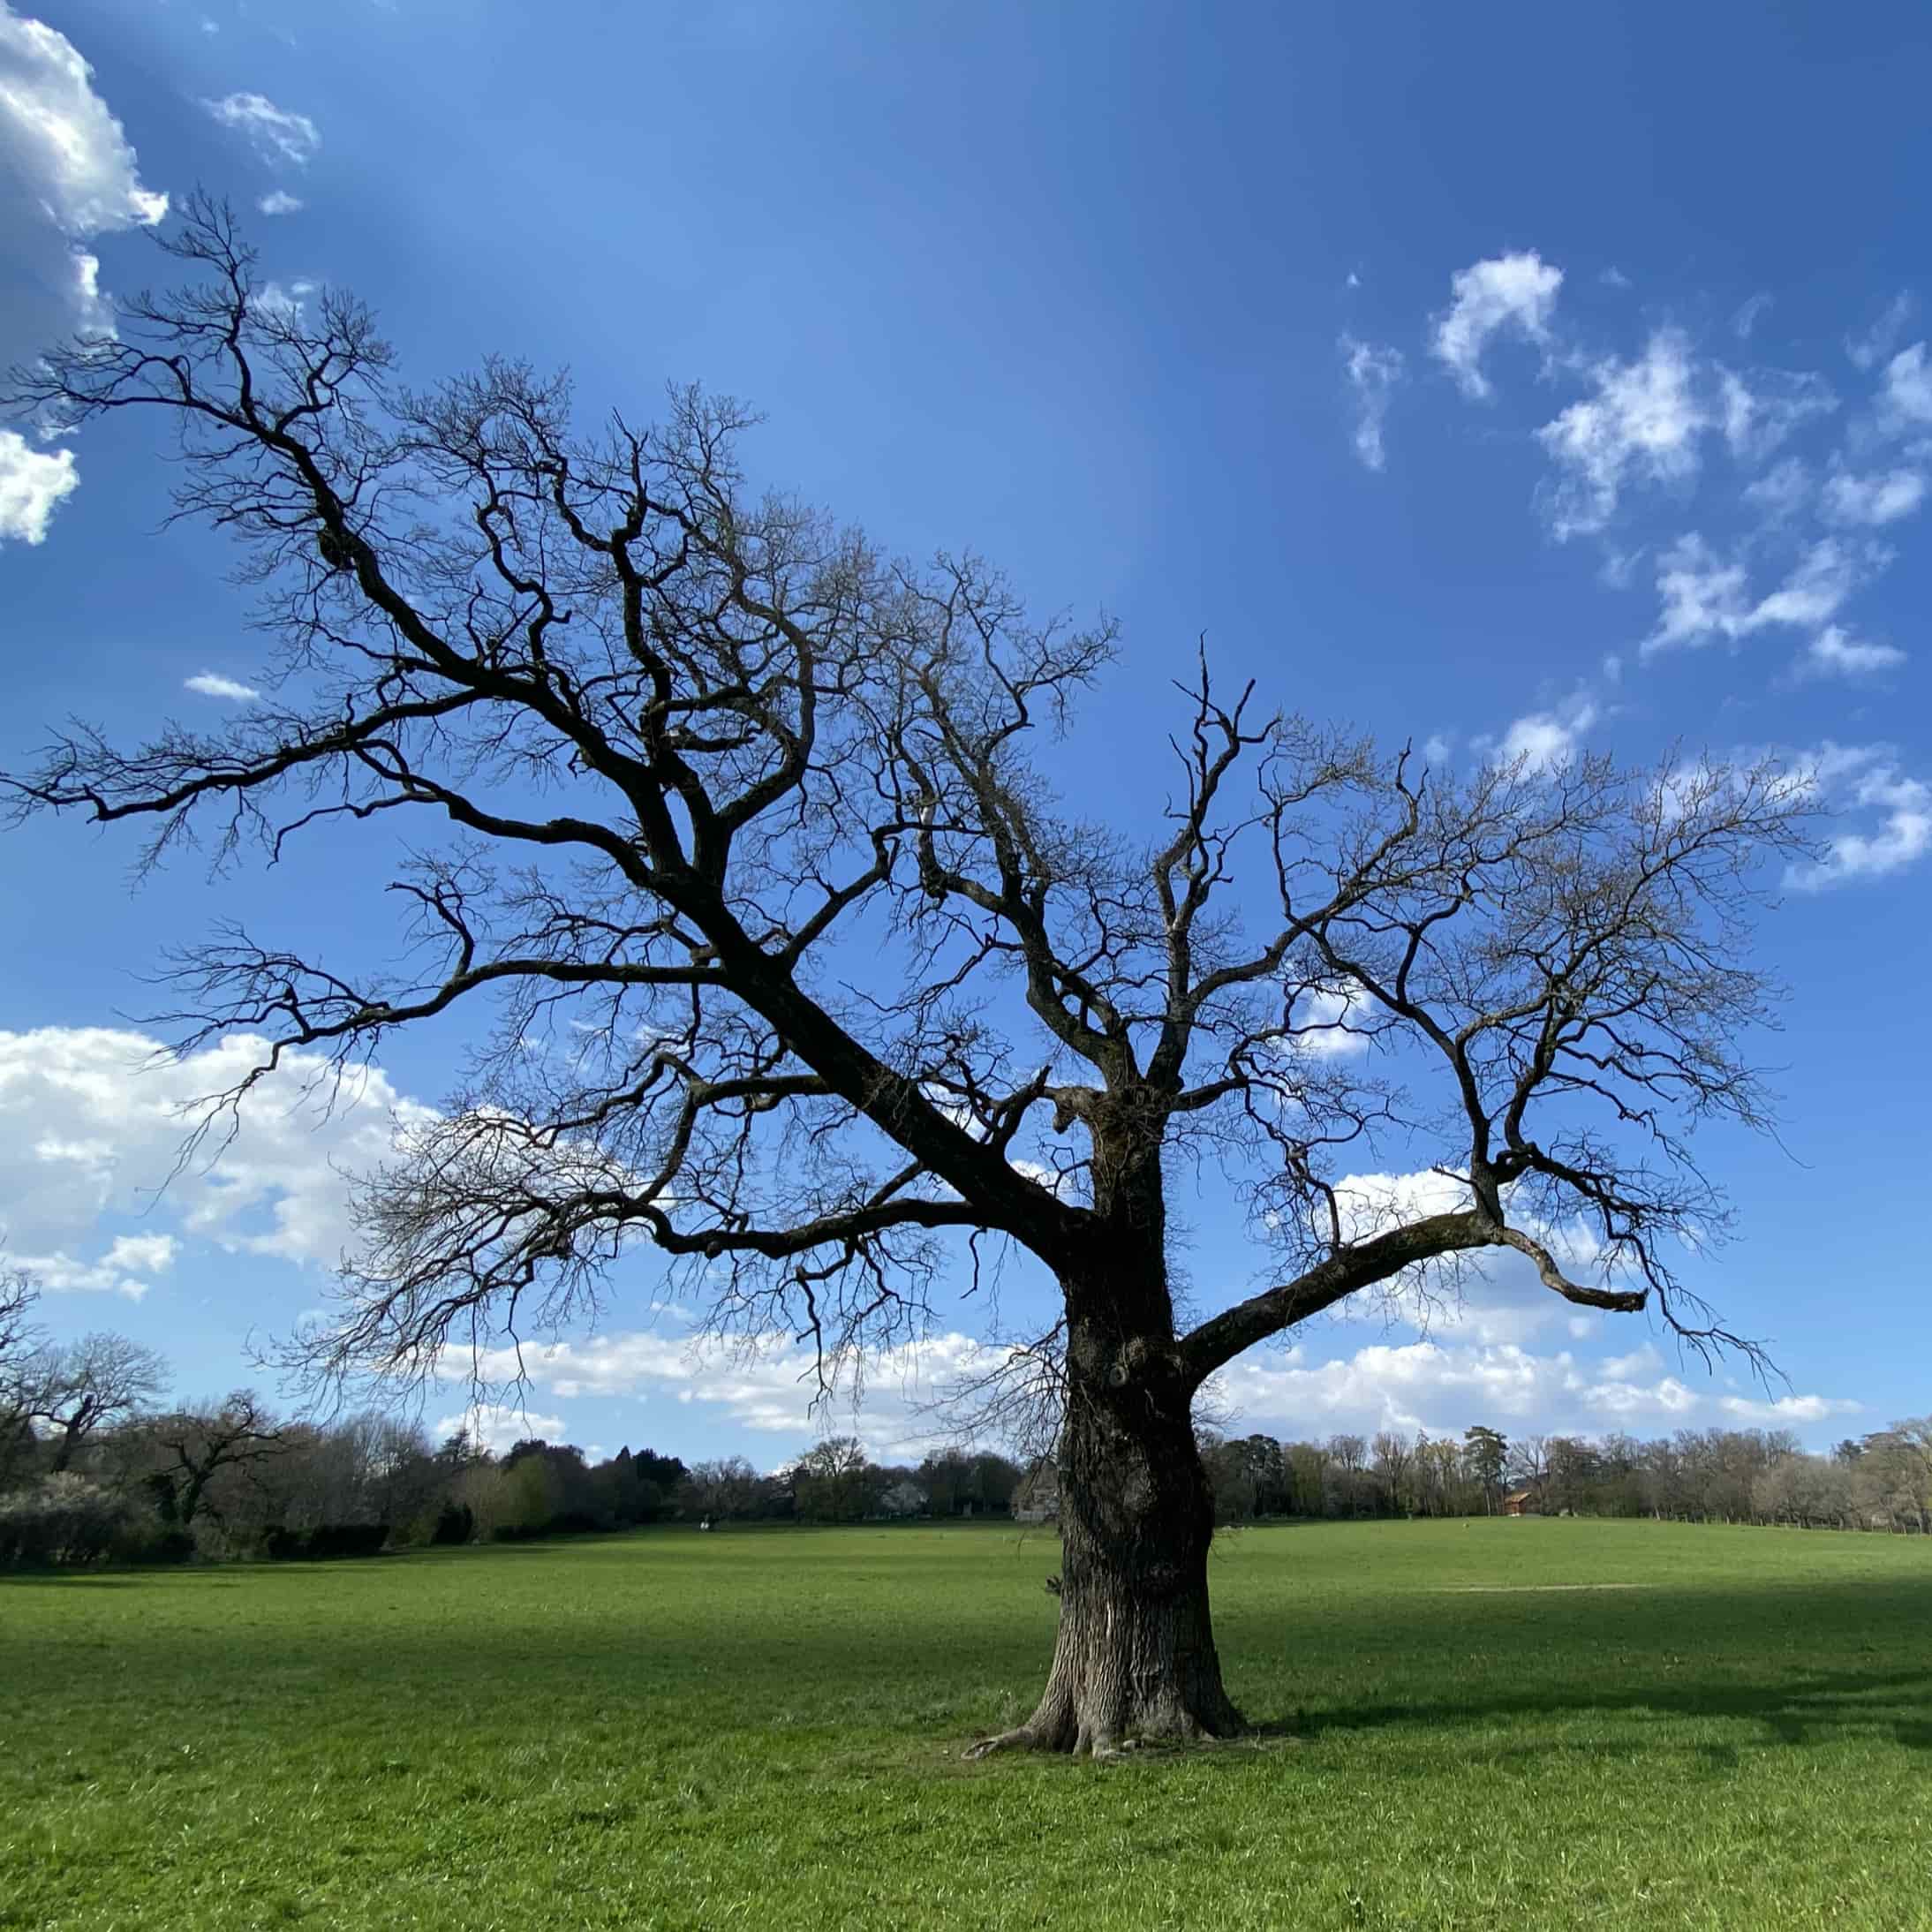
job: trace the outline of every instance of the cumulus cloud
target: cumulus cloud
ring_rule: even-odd
[[[9,1253],[10,1263],[26,1271],[41,1287],[54,1292],[117,1292],[137,1301],[149,1290],[153,1277],[171,1270],[181,1244],[171,1235],[121,1235],[94,1262],[81,1262],[64,1249],[47,1253]]]
[[[1597,721],[1601,713],[1594,698],[1581,691],[1552,710],[1526,714],[1514,720],[1494,744],[1490,755],[1492,763],[1507,766],[1521,761],[1527,774],[1538,775],[1564,768],[1574,759],[1584,736]]]
[[[49,451],[34,449],[17,432],[0,429],[0,542],[11,540],[36,547],[44,541],[54,510],[79,487],[79,477],[73,452],[66,448]]]
[[[1893,645],[1858,641],[1834,624],[1815,638],[1799,660],[1800,675],[1860,677],[1898,668],[1906,661],[1906,653]]]
[[[230,702],[249,702],[260,698],[260,691],[243,683],[210,671],[204,671],[185,680],[184,688],[199,694]]]
[[[1851,829],[1831,835],[1820,859],[1792,867],[1786,875],[1789,885],[1809,890],[1889,876],[1913,864],[1932,847],[1932,787],[1902,771],[1894,749],[1886,745],[1843,746],[1828,740],[1821,749],[1801,754],[1796,763],[1802,778],[1839,814],[1866,813],[1870,829]]]
[[[0,257],[9,264],[7,304],[0,322],[0,367],[79,333],[111,333],[112,306],[100,288],[100,260],[87,245],[97,236],[156,224],[167,213],[167,196],[142,187],[135,153],[121,125],[93,87],[91,67],[64,34],[0,1]],[[0,541],[42,542],[53,511],[77,487],[78,475],[71,450],[39,451],[11,431],[0,432]]]
[[[220,124],[245,134],[264,162],[304,167],[321,148],[321,135],[313,121],[302,114],[283,110],[259,93],[237,91],[217,100],[205,100],[201,105]]]
[[[1377,347],[1345,335],[1339,340],[1347,374],[1355,394],[1358,414],[1353,444],[1359,459],[1371,471],[1380,471],[1385,463],[1383,433],[1392,389],[1403,374],[1404,358],[1393,347]]]
[[[351,1077],[332,1108],[329,1071],[319,1055],[294,1054],[245,1101],[238,1138],[189,1166],[170,1181],[195,1100],[233,1085],[258,1060],[265,1043],[238,1035],[180,1060],[159,1059],[160,1043],[135,1032],[94,1028],[0,1031],[0,1238],[18,1256],[65,1256],[74,1276],[155,1272],[161,1247],[128,1248],[122,1232],[155,1242],[208,1239],[228,1251],[332,1268],[351,1241],[346,1175],[372,1169],[393,1152],[395,1131],[427,1123],[432,1112],[400,1094],[379,1070]],[[113,1223],[139,1219],[141,1226],[117,1233]]]
[[[275,217],[299,212],[306,205],[302,200],[284,191],[277,190],[260,197],[256,204],[260,213],[265,216]]]
[[[461,1430],[467,1430],[471,1440],[500,1455],[519,1441],[535,1438],[560,1445],[568,1440],[568,1426],[562,1415],[532,1412],[511,1405],[474,1405],[439,1418],[433,1425],[433,1438],[440,1443]]]
[[[788,1336],[770,1335],[736,1344],[682,1334],[640,1331],[484,1354],[476,1367],[487,1383],[509,1383],[521,1372],[532,1387],[563,1400],[614,1396],[721,1416],[736,1429],[799,1441],[835,1417],[825,1408],[812,1409],[818,1388],[813,1353]],[[838,1428],[858,1435],[874,1456],[894,1459],[916,1455],[954,1433],[951,1418],[933,1412],[932,1404],[965,1380],[989,1372],[1004,1358],[1004,1351],[961,1332],[947,1332],[915,1343],[868,1351],[834,1406]]]
[[[1546,502],[1551,527],[1559,540],[1603,530],[1613,517],[1621,490],[1634,479],[1670,484],[1689,479],[1698,467],[1697,439],[1713,419],[1694,393],[1693,360],[1687,340],[1680,331],[1666,328],[1654,333],[1641,358],[1633,363],[1605,357],[1587,367],[1596,394],[1572,405],[1537,433],[1561,473]]]
[[[1372,1023],[1376,1003],[1361,987],[1352,985],[1331,989],[1319,988],[1302,996],[1294,1015],[1294,1025],[1301,1030],[1292,1042],[1294,1053],[1318,1059],[1336,1059],[1366,1052],[1370,1043],[1365,1029]]]
[[[1735,642],[1773,626],[1814,627],[1827,624],[1883,557],[1849,550],[1836,539],[1824,538],[1809,547],[1780,586],[1759,600],[1751,597],[1745,565],[1720,558],[1698,533],[1688,533],[1659,558],[1656,582],[1663,608],[1657,627],[1641,646],[1644,655],[1675,646],[1700,647],[1718,641]]]
[[[1453,1432],[1482,1421],[1528,1428],[1558,1426],[1585,1432],[1651,1424],[1686,1425],[1702,1404],[1700,1395],[1675,1375],[1609,1373],[1610,1363],[1589,1365],[1567,1350],[1540,1355],[1511,1343],[1466,1345],[1423,1340],[1401,1345],[1377,1344],[1317,1363],[1299,1347],[1284,1357],[1255,1354],[1224,1368],[1209,1385],[1215,1400],[1239,1420],[1234,1426],[1294,1437],[1319,1437],[1339,1430]]]
[[[1832,476],[1824,486],[1821,505],[1827,519],[1838,524],[1876,526],[1890,523],[1914,513],[1924,499],[1927,481],[1921,473],[1910,468],[1901,468],[1862,477],[1843,472]]]
[[[1757,1400],[1734,1396],[1721,1397],[1717,1405],[1726,1415],[1748,1423],[1811,1424],[1833,1417],[1860,1413],[1865,1406],[1855,1400],[1808,1394],[1787,1396],[1769,1400]]]
[[[1487,398],[1492,389],[1480,366],[1486,344],[1499,331],[1509,330],[1539,344],[1548,340],[1550,321],[1564,276],[1561,269],[1544,263],[1534,250],[1482,260],[1452,275],[1452,306],[1437,319],[1431,352],[1449,368],[1468,396]]]

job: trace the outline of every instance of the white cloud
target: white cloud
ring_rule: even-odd
[[[1814,627],[1827,624],[1883,555],[1852,554],[1835,539],[1823,539],[1807,550],[1782,585],[1759,600],[1751,600],[1746,567],[1721,560],[1694,532],[1678,540],[1659,559],[1657,581],[1663,608],[1657,628],[1641,645],[1643,654],[1678,645],[1699,647],[1719,640],[1735,642],[1772,625]]]
[[[1503,1423],[1519,1430],[1554,1427],[1589,1432],[1649,1424],[1684,1425],[1702,1404],[1700,1395],[1678,1377],[1631,1368],[1632,1357],[1591,1365],[1567,1350],[1540,1355],[1511,1342],[1465,1345],[1423,1340],[1402,1345],[1377,1344],[1317,1364],[1298,1347],[1285,1357],[1251,1354],[1222,1370],[1208,1385],[1216,1402],[1234,1414],[1236,1430],[1260,1428],[1284,1437],[1318,1438],[1338,1430],[1418,1430],[1458,1434],[1475,1423]]]
[[[254,308],[285,323],[293,324],[301,321],[306,298],[316,291],[317,283],[303,277],[286,284],[272,278],[253,291],[250,298]]]
[[[92,1263],[82,1263],[64,1250],[42,1254],[23,1252],[9,1254],[12,1264],[26,1271],[40,1287],[52,1292],[116,1292],[139,1301],[151,1287],[150,1277],[170,1271],[177,1257],[180,1243],[170,1235],[125,1235],[116,1238],[103,1255]]]
[[[96,236],[155,224],[167,214],[168,197],[141,186],[136,155],[119,123],[93,88],[91,67],[66,36],[41,21],[25,17],[0,0],[0,257],[8,266],[5,308],[0,318],[0,366],[30,357],[78,333],[112,333],[112,306],[100,288],[100,260],[85,245]],[[71,451],[35,452],[16,433],[0,431],[0,539],[40,543],[51,514],[79,482]]]
[[[1297,1034],[1292,1044],[1294,1053],[1319,1059],[1341,1058],[1365,1052],[1370,1042],[1359,1029],[1370,1025],[1375,1009],[1375,1000],[1358,986],[1351,985],[1332,989],[1318,989],[1302,997],[1293,1018],[1295,1027],[1307,1030]]]
[[[64,449],[49,452],[35,449],[17,432],[0,429],[0,542],[14,540],[35,547],[44,541],[53,512],[78,487],[79,478],[73,451]]]
[[[1906,661],[1906,653],[1893,645],[1855,641],[1839,626],[1832,625],[1814,638],[1799,661],[1800,675],[1838,675],[1855,678],[1897,668]]]
[[[1911,316],[1914,306],[1911,296],[1901,293],[1890,303],[1871,328],[1863,335],[1846,338],[1845,348],[1849,360],[1861,371],[1875,367],[1890,354]]]
[[[1824,487],[1822,502],[1824,517],[1835,523],[1873,526],[1883,525],[1913,514],[1921,506],[1926,493],[1926,479],[1919,471],[1900,467],[1889,472],[1861,477],[1842,472],[1831,477]]]
[[[1596,394],[1569,407],[1536,434],[1562,473],[1550,495],[1548,509],[1552,532],[1561,540],[1604,529],[1615,511],[1620,491],[1632,478],[1663,483],[1681,481],[1694,474],[1698,464],[1697,437],[1713,420],[1694,393],[1694,369],[1687,340],[1679,330],[1665,328],[1654,334],[1640,360],[1627,363],[1606,357],[1587,368]]]
[[[1921,341],[1895,355],[1887,366],[1883,411],[1890,427],[1898,428],[1932,424],[1932,367],[1928,367],[1926,342]]]
[[[1379,348],[1344,334],[1339,340],[1348,378],[1356,396],[1359,417],[1353,441],[1356,455],[1370,471],[1381,471],[1385,463],[1383,433],[1390,401],[1390,392],[1402,376],[1405,358],[1392,347]]]
[[[1836,410],[1838,401],[1823,381],[1815,374],[1773,371],[1754,371],[1751,383],[1730,369],[1718,369],[1723,431],[1734,456],[1751,464],[1764,461],[1798,428],[1810,419]]]
[[[260,693],[255,688],[214,672],[204,671],[185,680],[184,688],[199,694],[220,699],[236,702],[248,702],[260,698]]]
[[[1492,763],[1507,766],[1521,760],[1526,774],[1537,775],[1566,767],[1574,758],[1583,736],[1597,722],[1600,713],[1597,705],[1587,693],[1580,692],[1553,710],[1528,714],[1513,721],[1491,753]]]
[[[1563,271],[1543,262],[1537,252],[1528,250],[1480,261],[1452,276],[1452,306],[1438,320],[1431,351],[1448,366],[1467,395],[1480,399],[1491,392],[1479,365],[1491,336],[1506,328],[1539,344],[1548,339],[1550,320],[1563,278]]]
[[[1758,322],[1772,305],[1773,298],[1769,293],[1761,292],[1753,295],[1739,306],[1732,320],[1732,330],[1740,340],[1749,340]]]
[[[266,216],[274,217],[299,212],[306,205],[302,200],[284,191],[277,190],[260,197],[256,204],[260,213]]]
[[[260,94],[238,91],[218,100],[205,100],[201,104],[217,122],[246,134],[262,160],[272,164],[306,165],[321,148],[321,137],[314,122],[306,116],[281,109]]]
[[[352,1241],[345,1175],[372,1169],[393,1152],[395,1124],[422,1125],[432,1112],[401,1095],[379,1070],[351,1077],[331,1110],[327,1064],[316,1054],[285,1055],[283,1069],[260,1083],[244,1106],[239,1136],[170,1180],[189,1123],[184,1110],[199,1098],[232,1085],[258,1060],[264,1043],[239,1035],[181,1060],[155,1060],[161,1044],[137,1033],[103,1029],[50,1028],[0,1034],[0,1236],[12,1253],[67,1255],[77,1270],[136,1269],[140,1251],[118,1244],[105,1224],[140,1216],[159,1239],[204,1238],[227,1250],[332,1268]],[[85,1259],[90,1242],[104,1251]]]
[[[484,1354],[477,1366],[485,1381],[507,1383],[521,1370],[532,1387],[563,1400],[619,1397],[713,1411],[739,1429],[787,1438],[801,1447],[828,1423],[859,1435],[872,1455],[892,1459],[917,1454],[953,1434],[952,1418],[932,1412],[932,1405],[966,1377],[980,1376],[996,1365],[1003,1352],[961,1332],[940,1333],[918,1343],[868,1351],[859,1363],[862,1400],[854,1408],[848,1392],[814,1415],[811,1403],[818,1388],[813,1353],[788,1336],[769,1335],[743,1343],[643,1331]]]
[[[1743,500],[1763,512],[1768,520],[1777,523],[1795,514],[1809,498],[1813,487],[1811,475],[1802,460],[1788,456],[1744,488]]]
[[[1810,1395],[1781,1397],[1769,1401],[1729,1396],[1719,1399],[1718,1407],[1724,1414],[1738,1420],[1759,1423],[1814,1423],[1831,1417],[1861,1413],[1864,1405],[1855,1400]]]
[[[1912,864],[1932,848],[1932,787],[1901,772],[1893,748],[1885,745],[1841,746],[1829,740],[1818,750],[1802,754],[1795,762],[1801,780],[1840,813],[1865,812],[1875,816],[1875,829],[1845,831],[1827,839],[1822,858],[1789,869],[1786,882],[1801,889],[1820,889],[1839,884],[1886,877]]]
[[[433,1424],[433,1439],[441,1442],[461,1429],[467,1430],[472,1440],[501,1455],[519,1441],[534,1438],[560,1445],[567,1441],[567,1423],[562,1415],[534,1413],[509,1405],[475,1405],[440,1418]]]

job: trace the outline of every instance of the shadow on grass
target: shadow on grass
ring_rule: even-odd
[[[1885,1670],[1809,1670],[1779,1679],[1753,1682],[1680,1676],[1670,1681],[1633,1681],[1591,1688],[1566,1689],[1556,1687],[1432,1702],[1400,1701],[1341,1705],[1256,1727],[1258,1737],[1293,1737],[1311,1740],[1326,1733],[1396,1726],[1461,1730],[1473,1724],[1594,1715],[1747,1721],[1763,1727],[1764,1741],[1799,1746],[1815,1743],[1826,1731],[1878,1731],[1908,1749],[1932,1750],[1932,1668]],[[1498,1755],[1532,1753],[1536,1747],[1506,1747]],[[1859,1701],[1883,1697],[1881,1705]]]

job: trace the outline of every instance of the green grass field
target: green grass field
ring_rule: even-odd
[[[554,1928],[898,1925],[1159,1927],[1932,1926],[1932,1544],[1919,1540],[1616,1522],[1527,1521],[1264,1528],[1226,1538],[1213,1557],[1218,1627],[1232,1691],[1263,1731],[1252,1744],[1100,1765],[1008,1757],[963,1765],[961,1747],[1028,1707],[1051,1649],[1055,1543],[1002,1528],[652,1533],[588,1543],[419,1553],[360,1564],[0,1581],[0,1926],[43,1928]]]

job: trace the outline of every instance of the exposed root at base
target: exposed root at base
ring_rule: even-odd
[[[1196,1722],[1190,1722],[1184,1730],[1165,1731],[1158,1734],[1117,1737],[1106,1732],[1080,1732],[1068,1743],[1046,1735],[1030,1723],[977,1741],[962,1754],[963,1761],[975,1762],[1007,1751],[1035,1750],[1112,1762],[1133,1752],[1221,1747],[1246,1741],[1245,1731],[1221,1735]]]

